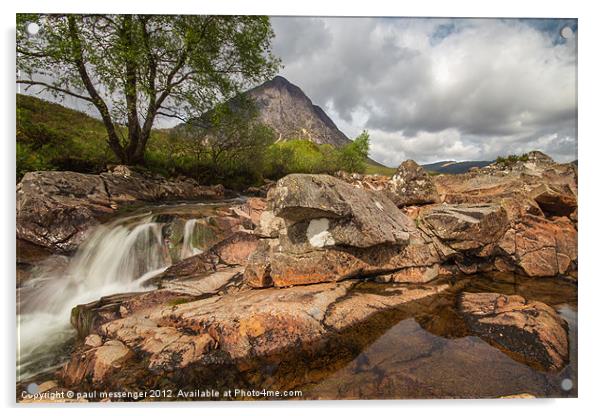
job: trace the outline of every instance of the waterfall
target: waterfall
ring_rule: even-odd
[[[39,371],[51,348],[60,345],[60,341],[72,337],[73,331],[69,323],[71,309],[76,305],[90,302],[111,294],[147,290],[141,285],[147,280],[166,269],[171,263],[168,247],[162,235],[163,224],[154,222],[150,213],[121,219],[109,224],[98,226],[89,237],[79,248],[62,273],[56,272],[48,274],[42,273],[30,281],[19,292],[18,307],[19,311],[17,332],[18,350],[17,378],[21,379]],[[191,244],[189,250],[194,250]]]
[[[196,248],[194,245],[193,237],[197,221],[196,219],[190,219],[185,222],[184,229],[183,242],[180,257],[182,259],[187,258],[194,255],[202,253],[203,250]]]

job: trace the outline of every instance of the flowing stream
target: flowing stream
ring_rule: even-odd
[[[153,207],[145,211],[123,216],[109,223],[96,227],[72,257],[67,259],[63,267],[54,267],[57,256],[50,256],[35,268],[33,276],[17,292],[18,323],[17,330],[17,380],[22,380],[41,372],[48,371],[60,365],[72,342],[74,331],[70,325],[70,312],[75,305],[88,303],[111,294],[150,290],[145,282],[165,270],[174,260],[186,258],[202,252],[213,241],[205,237],[207,228],[200,227],[199,218],[205,218],[217,204],[186,204],[178,206]],[[179,229],[176,237],[167,230]]]
[[[304,398],[329,399],[463,397],[497,397],[508,394],[527,393],[542,397],[575,397],[577,393],[577,288],[575,284],[558,279],[536,279],[499,274],[494,276],[477,275],[455,280],[451,289],[426,301],[411,302],[372,320],[346,335],[347,346],[341,340],[334,351],[325,351],[326,356],[315,361],[315,368],[301,360],[298,364],[284,363],[278,377],[283,379],[282,386],[304,390]],[[95,229],[72,257],[52,255],[36,266],[31,277],[18,290],[18,334],[17,381],[26,381],[55,369],[66,361],[74,345],[75,332],[70,325],[70,314],[74,306],[95,301],[104,296],[152,289],[148,281],[176,261],[200,253],[224,237],[221,221],[231,203],[215,204],[188,204],[150,207],[120,217]],[[456,297],[461,291],[515,294],[545,303],[555,309],[568,322],[570,354],[569,362],[559,373],[538,370],[512,357],[477,336],[459,331]],[[360,292],[380,292],[385,286],[372,282],[364,282],[355,288]],[[273,378],[278,365],[272,364],[257,369],[259,377]],[[227,380],[227,368],[221,375]],[[235,373],[232,380],[240,380]]]

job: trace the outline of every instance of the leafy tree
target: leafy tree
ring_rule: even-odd
[[[340,150],[340,162],[339,160],[340,169],[349,172],[355,172],[362,173],[366,170],[366,165],[365,161],[368,155],[370,144],[369,135],[367,131],[363,131],[353,142],[346,145]]]
[[[259,112],[252,98],[242,95],[238,95],[232,99],[217,105],[211,110],[183,125],[178,127],[184,137],[188,139],[193,152],[196,156],[198,166],[201,162],[201,158],[206,160],[211,174],[226,174],[230,171],[258,172],[263,168],[263,157],[268,146],[274,142],[275,135],[272,129],[258,121]]]
[[[280,63],[270,52],[273,33],[268,16],[189,16],[167,15],[42,15],[18,14],[17,19],[17,68],[21,74],[17,82],[28,87],[35,86],[61,96],[71,96],[89,103],[97,109],[106,128],[108,144],[120,161],[129,164],[143,164],[145,151],[155,119],[159,116],[187,119],[202,114],[218,102],[228,98],[252,83],[258,83],[273,75]],[[26,22],[37,22],[41,29],[34,37],[26,32]]]

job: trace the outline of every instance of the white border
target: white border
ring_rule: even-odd
[[[602,71],[599,49],[602,38],[600,16],[595,9],[596,2],[560,1],[553,0],[530,2],[522,0],[475,1],[465,0],[441,0],[399,1],[371,0],[352,5],[350,1],[307,0],[288,2],[282,0],[154,1],[103,0],[98,2],[84,2],[80,0],[55,0],[51,2],[29,0],[11,1],[3,1],[1,17],[3,23],[2,60],[1,71],[5,94],[1,115],[4,132],[2,139],[2,221],[3,244],[0,251],[4,285],[2,341],[1,346],[4,373],[0,389],[3,407],[9,407],[7,413],[32,414],[105,414],[107,410],[118,413],[175,414],[223,413],[240,415],[249,412],[265,414],[306,415],[310,413],[332,414],[340,408],[346,415],[365,414],[377,407],[378,411],[392,414],[424,412],[451,415],[483,414],[491,415],[523,412],[567,415],[587,412],[597,407],[600,395],[596,389],[601,385],[598,376],[602,373],[598,356],[601,343],[599,318],[602,314],[596,307],[600,302],[600,265],[594,261],[600,256],[599,209],[600,191],[596,180],[602,176],[601,151],[602,130],[599,125],[602,119],[600,78]],[[579,168],[580,172],[579,223],[580,278],[579,301],[579,399],[554,400],[396,401],[378,402],[368,401],[315,402],[154,404],[150,406],[116,405],[46,407],[14,407],[15,323],[14,294],[14,213],[15,135],[14,32],[15,16],[16,12],[36,12],[189,13],[297,15],[400,16],[514,17],[570,17],[579,19]]]

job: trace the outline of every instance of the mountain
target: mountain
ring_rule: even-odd
[[[322,108],[314,104],[300,88],[280,75],[244,93],[253,98],[258,108],[261,121],[272,128],[278,136],[278,140],[301,139],[306,139],[319,144],[330,144],[336,147],[342,146],[350,142],[349,138],[339,129]]]
[[[424,169],[431,172],[456,174],[459,173],[464,173],[474,167],[483,167],[489,165],[495,161],[465,161],[461,162],[451,161],[443,161],[434,163],[421,165]]]

